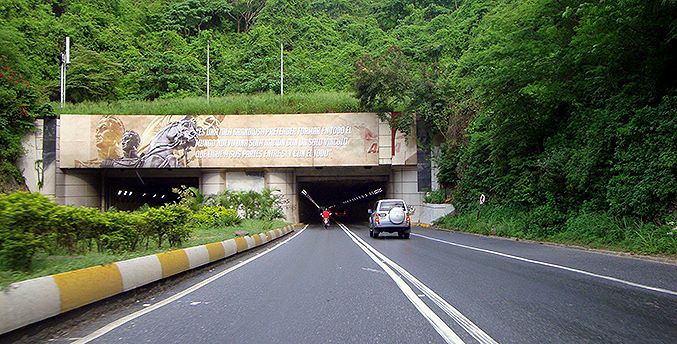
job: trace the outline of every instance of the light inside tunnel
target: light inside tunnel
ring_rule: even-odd
[[[383,197],[386,189],[386,183],[382,181],[377,181],[369,180],[365,181],[357,180],[334,180],[330,181],[316,181],[298,182],[298,189],[300,194],[301,190],[305,190],[320,208],[331,206],[334,213],[333,218],[343,222],[352,223],[357,223],[366,222],[368,218],[367,209],[378,199]],[[304,223],[319,223],[321,220],[321,210],[316,205],[303,195],[299,194],[299,213],[300,221]],[[375,191],[380,189],[380,193]]]
[[[189,187],[197,187],[199,184],[199,178],[144,178],[143,182],[138,178],[110,178],[107,182],[107,203],[108,207],[113,207],[119,210],[135,210],[146,204],[150,206],[159,206],[167,203],[171,203],[179,199],[178,195],[173,193],[172,189],[179,188],[183,185]]]

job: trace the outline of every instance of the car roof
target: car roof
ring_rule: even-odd
[[[382,199],[377,202],[392,201],[400,201],[406,203],[403,199]]]

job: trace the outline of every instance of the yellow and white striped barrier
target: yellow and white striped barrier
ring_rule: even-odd
[[[30,324],[144,285],[236,254],[264,244],[291,232],[301,226],[296,224],[250,236],[240,237],[219,242],[145,256],[118,262],[76,270],[14,283],[0,292],[0,335]]]

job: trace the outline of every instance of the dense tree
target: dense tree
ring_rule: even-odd
[[[22,174],[15,165],[16,160],[21,157],[23,150],[21,143],[22,137],[32,129],[34,119],[52,114],[51,108],[46,104],[46,100],[35,87],[31,84],[29,64],[25,63],[28,57],[21,48],[25,43],[25,39],[19,31],[0,22],[0,193],[6,192],[25,187]]]
[[[23,108],[32,116],[46,113],[39,99],[58,99],[59,57],[66,34],[73,43],[72,62],[69,68],[68,101],[164,98],[203,94],[207,40],[211,46],[212,94],[279,91],[280,42],[284,44],[285,92],[311,92],[317,90],[354,90],[366,109],[377,111],[395,127],[405,131],[417,117],[442,143],[440,182],[454,191],[454,201],[459,209],[467,209],[481,191],[490,195],[493,202],[519,206],[535,214],[592,211],[662,222],[677,209],[675,114],[677,2],[673,0],[538,0],[528,1],[506,0],[385,0],[227,0],[86,0],[0,0],[0,24],[3,43],[1,59],[4,76],[2,87],[3,123],[18,129],[3,140],[5,163],[16,159],[16,138],[32,117],[23,117]]]

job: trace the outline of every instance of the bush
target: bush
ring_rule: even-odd
[[[424,198],[424,202],[426,203],[437,204],[441,204],[446,202],[446,190],[442,189],[440,190],[427,192]]]
[[[46,197],[37,193],[18,192],[6,195],[0,193],[0,257],[5,265],[10,269],[25,270],[30,270],[33,257],[38,250],[46,248],[48,244],[47,239],[54,227],[51,214],[57,206]]]
[[[229,209],[222,206],[203,206],[197,213],[193,214],[192,219],[193,223],[200,225],[215,226],[228,227],[240,223],[241,221],[234,209]]]
[[[256,219],[271,220],[284,218],[284,213],[281,206],[282,198],[278,195],[274,194],[274,190],[265,189],[260,193],[254,191],[240,192],[226,191],[211,198],[207,203],[214,205],[220,205],[226,208],[242,210],[246,219]]]
[[[549,204],[541,206],[534,209],[529,213],[529,226],[527,231],[530,236],[535,239],[543,239],[561,231],[566,220],[566,215],[562,213],[557,209]]]
[[[143,228],[143,218],[141,214],[134,212],[130,213],[117,211],[110,211],[103,214],[106,219],[107,226],[107,230],[105,234],[100,235],[99,240],[104,248],[115,252],[128,251],[135,251],[141,238],[141,228]]]
[[[168,239],[170,246],[180,246],[183,240],[189,238],[192,231],[187,225],[192,213],[190,209],[184,206],[177,204],[167,204],[157,208],[149,208],[140,214],[144,219],[144,234],[148,236],[153,236],[157,243],[158,247],[162,247],[162,244],[165,237]]]

